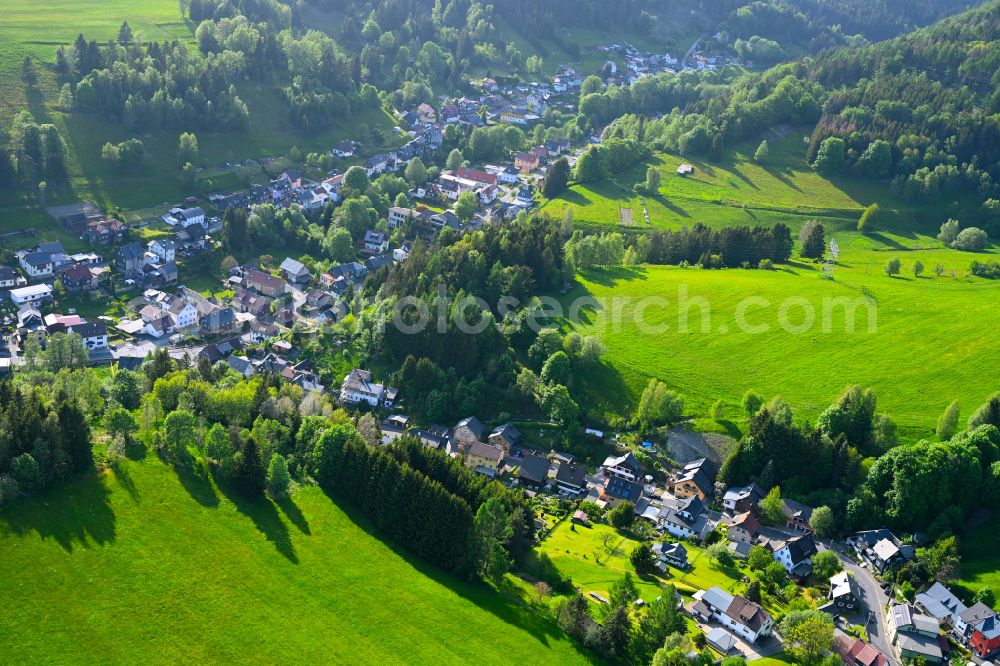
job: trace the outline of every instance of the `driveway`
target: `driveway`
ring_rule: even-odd
[[[757,644],[752,644],[748,643],[736,634],[718,623],[713,622],[711,623],[698,623],[699,628],[707,635],[713,628],[722,627],[736,642],[735,648],[750,662],[777,654],[784,649],[778,638],[774,635],[762,640]]]
[[[860,566],[851,558],[846,555],[841,546],[827,543],[817,543],[819,549],[829,549],[836,552],[845,570],[852,574],[859,587],[861,597],[860,601],[863,609],[861,616],[861,624],[865,623],[866,614],[870,611],[874,614],[874,618],[869,619],[866,626],[870,642],[887,655],[893,664],[898,664],[898,660],[894,649],[890,641],[885,609],[888,605],[889,599],[874,576],[869,568]]]

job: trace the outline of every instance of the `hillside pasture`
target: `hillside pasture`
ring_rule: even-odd
[[[577,226],[598,230],[619,225],[618,207],[631,207],[640,211],[644,202],[649,214],[649,224],[637,217],[636,230],[672,229],[701,223],[711,227],[784,223],[796,230],[808,219],[819,219],[831,228],[843,231],[854,229],[864,208],[877,201],[886,212],[887,227],[927,233],[949,217],[938,207],[913,205],[889,194],[887,184],[846,177],[831,180],[816,173],[805,159],[805,148],[800,130],[769,136],[770,156],[766,164],[758,164],[751,159],[760,139],[738,145],[717,162],[666,153],[656,154],[649,163],[637,165],[611,178],[594,183],[574,184],[560,196],[546,202],[543,208],[555,216],[563,216],[570,208]],[[634,185],[644,182],[648,166],[655,166],[661,173],[661,185],[656,196],[641,196],[633,190]],[[675,173],[680,164],[691,164],[695,171],[684,176]]]
[[[0,595],[5,605],[0,617],[0,663],[289,663],[294,662],[378,664],[431,663],[587,663],[589,657],[550,621],[508,602],[490,587],[459,582],[369,534],[365,521],[339,507],[315,487],[300,488],[291,499],[248,501],[222,494],[202,469],[178,473],[150,457],[142,461],[124,461],[114,469],[0,511]]]
[[[688,415],[703,416],[720,399],[729,414],[740,414],[740,397],[751,388],[766,397],[781,394],[801,417],[815,418],[848,383],[873,387],[879,399],[879,409],[893,416],[906,437],[931,436],[938,416],[953,399],[960,399],[964,419],[999,387],[993,366],[982,361],[1000,354],[1000,342],[993,334],[1000,283],[964,276],[973,255],[942,248],[918,250],[895,241],[902,249],[874,245],[871,239],[845,234],[840,245],[846,250],[832,280],[821,279],[818,265],[797,262],[772,271],[686,269],[660,266],[588,272],[578,277],[578,286],[562,300],[567,307],[578,297],[594,298],[604,305],[584,310],[575,326],[581,333],[600,335],[608,350],[602,365],[577,379],[583,407],[597,417],[630,414],[649,378],[657,377],[685,396]],[[901,257],[904,274],[890,279],[881,269],[889,256]],[[926,265],[924,276],[916,278],[909,272],[916,258]],[[940,278],[931,270],[939,262],[946,270]],[[931,239],[921,238],[913,246],[933,246]],[[686,332],[682,332],[682,311],[689,313]]]

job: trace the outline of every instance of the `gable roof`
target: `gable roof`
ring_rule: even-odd
[[[471,457],[479,457],[498,462],[503,458],[503,454],[502,450],[495,446],[485,443],[477,441],[471,445],[468,454]]]
[[[537,484],[543,483],[547,477],[550,464],[547,458],[536,454],[530,454],[518,460],[519,466],[519,478],[524,479]]]
[[[939,620],[948,617],[958,617],[968,610],[964,603],[960,600],[945,586],[941,582],[936,582],[929,589],[916,596],[916,602],[925,612]]]
[[[586,470],[582,467],[568,463],[561,463],[557,469],[556,478],[557,482],[561,482],[573,486],[584,487],[586,484]]]
[[[470,431],[476,439],[481,439],[486,430],[486,428],[479,419],[474,416],[470,416],[463,419],[457,423],[453,430],[454,431],[462,430],[462,429]]]

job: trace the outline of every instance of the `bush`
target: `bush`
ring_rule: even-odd
[[[969,227],[962,230],[951,244],[953,248],[966,251],[981,251],[988,245],[988,236],[986,232],[976,227]]]

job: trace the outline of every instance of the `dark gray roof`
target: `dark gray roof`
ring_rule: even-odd
[[[585,468],[569,463],[561,463],[557,471],[556,480],[560,482],[575,486],[584,487],[586,484],[586,472]]]
[[[544,483],[547,477],[550,464],[547,458],[539,455],[530,454],[518,460],[519,466],[519,478],[538,484]]]

